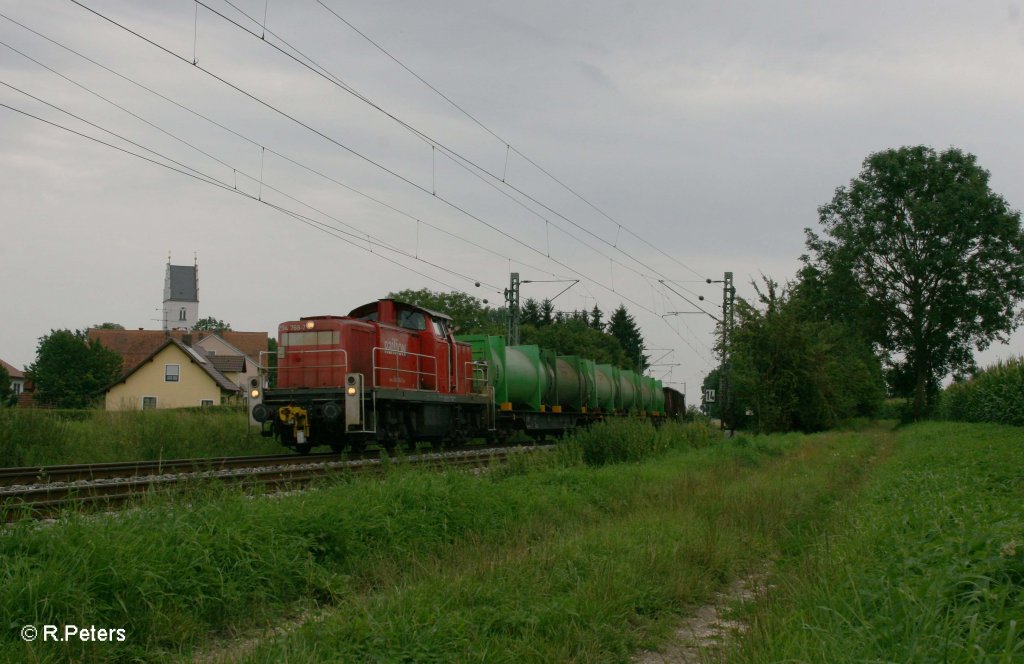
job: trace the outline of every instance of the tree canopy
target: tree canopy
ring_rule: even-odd
[[[598,363],[608,363],[617,366],[631,366],[628,358],[616,339],[610,335],[591,328],[579,318],[570,318],[564,321],[538,327],[531,325],[524,325],[521,330],[523,343],[554,349],[560,354],[575,355],[594,360]]]
[[[231,324],[211,316],[209,316],[198,320],[192,328],[193,330],[200,331],[207,331],[218,332],[231,331]]]
[[[452,318],[456,332],[460,334],[487,334],[500,335],[505,333],[504,310],[491,307],[478,298],[459,292],[437,292],[426,289],[413,290],[407,289],[390,293],[387,297],[446,314]]]
[[[730,402],[711,404],[711,413],[724,413],[724,419],[733,427],[749,427],[762,432],[794,430],[815,431],[832,427],[845,418],[873,414],[885,393],[880,364],[867,342],[843,324],[811,319],[800,297],[800,282],[783,286],[765,277],[763,286],[754,285],[759,299],[754,304],[739,297],[736,304],[737,321],[732,337],[730,353]],[[704,384],[705,389],[718,389],[716,369]]]
[[[85,331],[75,330],[54,330],[39,339],[36,361],[27,368],[26,376],[35,385],[37,401],[63,408],[82,408],[92,405],[99,396],[100,390],[114,381],[119,375],[123,361],[119,354],[102,346],[98,341],[89,341]]]
[[[973,365],[972,347],[980,350],[1008,335],[1019,323],[1014,309],[1024,295],[1024,243],[1019,214],[989,188],[989,173],[979,166],[974,156],[954,148],[938,153],[929,147],[917,146],[881,151],[866,158],[859,176],[836,191],[832,201],[818,209],[823,236],[806,229],[809,254],[803,257],[806,275],[812,278],[833,318],[859,319],[855,326],[883,353],[892,388],[914,398],[914,415],[921,416],[943,377],[952,372],[967,372]]]
[[[636,369],[640,359],[645,366],[649,360],[648,356],[642,354],[644,341],[634,318],[629,314],[624,305],[620,304],[611,315],[606,328],[608,333],[617,340],[628,358],[626,366]]]
[[[600,323],[603,313],[596,305],[592,311],[557,312],[549,300],[538,301],[529,297],[521,307],[521,341],[525,344],[534,344],[555,350],[560,354],[576,355],[627,368],[635,368],[637,354],[643,341],[636,323],[622,305],[617,311],[618,331],[634,344],[632,353],[627,352],[616,337]],[[494,308],[477,298],[456,292],[435,292],[427,289],[407,290],[389,293],[388,297],[444,313],[452,317],[458,334],[488,334],[502,336],[506,331],[506,308]]]

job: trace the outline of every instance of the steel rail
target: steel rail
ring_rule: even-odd
[[[521,448],[489,447],[484,449],[456,452],[418,454],[386,461],[380,458],[345,460],[331,454],[320,456],[336,458],[329,461],[317,461],[315,457],[299,457],[292,455],[285,457],[290,463],[267,467],[251,466],[216,470],[206,469],[168,474],[120,477],[121,481],[85,481],[77,483],[56,482],[23,487],[12,487],[0,492],[0,511],[4,521],[11,522],[26,518],[40,519],[55,516],[69,509],[101,508],[112,509],[150,492],[170,493],[188,483],[206,481],[231,483],[248,488],[260,486],[275,490],[300,489],[320,479],[345,473],[385,472],[387,468],[397,465],[447,468],[462,467],[482,467],[494,462],[505,462],[510,454],[521,453]],[[544,447],[526,449],[548,449]]]

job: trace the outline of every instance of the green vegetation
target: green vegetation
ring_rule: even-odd
[[[451,317],[454,328],[458,334],[484,334],[501,335],[505,333],[504,309],[490,307],[487,300],[482,300],[460,292],[437,292],[425,288],[417,290],[409,289],[389,293],[388,297],[403,302],[413,304],[435,311],[444,313]]]
[[[139,411],[111,412],[95,410],[53,411],[30,409],[0,409],[0,467],[86,463],[280,453],[283,449],[272,440],[249,432],[246,414],[238,408],[216,407],[217,408],[171,411]]]
[[[1018,662],[1024,660],[1024,519],[1019,508],[1024,500],[1024,437],[1020,429],[1005,426],[928,423],[899,430],[891,458],[877,470],[858,497],[849,503],[813,549],[782,564],[772,591],[750,618],[757,627],[725,659],[731,662],[885,662]]]
[[[39,339],[36,360],[25,370],[26,378],[34,384],[36,391],[35,398],[39,403],[64,408],[84,408],[94,404],[100,397],[100,391],[119,376],[123,361],[120,355],[104,347],[97,341],[89,341],[84,330],[71,331],[65,330],[54,330]]]
[[[989,173],[979,166],[975,156],[952,147],[939,153],[923,145],[882,151],[867,156],[858,177],[836,191],[832,201],[818,209],[824,237],[807,230],[806,276],[813,276],[821,288],[821,310],[868,338],[883,355],[894,395],[914,397],[914,417],[921,418],[936,396],[941,380],[952,372],[965,372],[973,367],[972,348],[982,349],[1011,332],[1020,323],[1014,310],[1024,295],[1024,240],[1019,213],[989,187]]]
[[[11,379],[8,370],[2,365],[0,365],[0,410],[6,407],[13,406],[16,402],[16,396],[11,385]]]
[[[226,331],[231,331],[231,324],[212,316],[208,316],[198,320],[193,326],[191,330],[200,331],[211,331],[219,334]]]
[[[738,319],[732,336],[730,366],[732,394],[724,417],[732,426],[763,432],[800,430],[810,432],[832,428],[845,419],[873,415],[886,392],[880,364],[867,343],[844,324],[816,319],[808,299],[812,297],[803,281],[784,288],[766,277],[763,289],[756,285],[760,308],[739,298],[736,307]],[[705,388],[718,389],[716,373],[705,381]]]
[[[327,483],[319,490],[255,501],[233,489],[200,486],[183,499],[151,498],[116,516],[74,516],[44,529],[27,522],[9,527],[0,543],[4,582],[0,587],[0,622],[6,625],[91,624],[126,628],[125,643],[22,643],[15,628],[0,632],[0,650],[16,661],[116,661],[190,655],[246,628],[277,624],[320,606],[323,621],[312,621],[291,634],[265,643],[250,657],[257,661],[457,661],[615,661],[666,636],[676,618],[737,574],[761,567],[776,551],[792,551],[832,502],[855,486],[878,442],[862,434],[744,439],[710,444],[701,431],[682,431],[658,459],[629,464],[581,465],[575,449],[588,449],[585,442],[567,445],[565,453],[542,455],[480,475],[461,472],[433,473],[396,468],[384,481],[363,477]]]
[[[942,419],[975,422],[988,422],[1024,426],[1024,358],[1016,358],[988,367],[968,380],[953,383],[940,394],[936,415]]]
[[[943,378],[974,371],[973,349],[983,350],[996,340],[1002,340],[1019,325],[1018,307],[1024,296],[1024,239],[1019,212],[989,188],[989,173],[979,166],[975,156],[953,147],[940,152],[922,145],[881,151],[867,156],[857,177],[835,191],[832,201],[819,207],[820,234],[806,228],[806,252],[799,275],[779,292],[775,281],[765,277],[766,290],[758,292],[761,307],[741,300],[736,303],[736,334],[725,343],[732,388],[722,417],[729,425],[762,431],[823,429],[846,417],[870,415],[883,395],[877,366],[881,365],[889,395],[909,400],[908,420],[919,420],[932,411]],[[717,389],[718,379],[708,375],[704,388]]]
[[[576,355],[625,368],[636,369],[640,350],[644,343],[639,328],[624,306],[620,305],[607,323],[602,323],[603,313],[596,305],[591,311],[558,312],[548,299],[541,303],[529,297],[521,307],[521,342],[556,350],[559,354]],[[454,326],[458,334],[477,334],[504,335],[506,331],[506,310],[502,307],[493,307],[483,300],[458,292],[436,292],[426,289],[406,290],[390,293],[388,297],[445,313],[452,317]]]

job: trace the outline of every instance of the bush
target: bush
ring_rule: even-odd
[[[706,423],[682,424],[668,421],[656,427],[646,420],[610,419],[574,433],[565,445],[571,451],[570,456],[576,456],[587,465],[598,466],[614,463],[639,461],[672,449],[706,447],[719,434]]]

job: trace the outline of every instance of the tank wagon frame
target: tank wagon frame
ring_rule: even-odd
[[[603,417],[629,415],[663,419],[667,410],[662,382],[616,367],[530,345],[507,346],[502,337],[483,335],[455,336],[448,315],[390,299],[384,299],[355,308],[346,316],[312,316],[279,325],[276,367],[266,371],[250,387],[250,417],[261,427],[261,433],[303,453],[318,445],[329,445],[334,451],[363,449],[370,442],[391,449],[400,444],[421,441],[448,444],[481,437],[500,442],[519,430],[537,439],[559,435]]]

